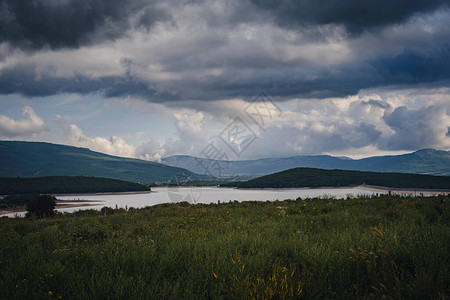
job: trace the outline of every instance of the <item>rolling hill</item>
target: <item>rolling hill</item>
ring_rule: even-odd
[[[153,162],[135,159],[112,156],[92,151],[88,149],[48,143],[38,142],[4,141],[0,141],[0,177],[34,177],[57,176],[89,176],[116,179],[144,183],[163,181],[167,181],[175,177],[194,178],[200,177],[187,170]]]
[[[442,176],[396,173],[367,172],[361,171],[335,170],[327,170],[311,168],[296,168],[260,177],[236,184],[238,188],[295,188],[310,187],[314,188],[321,187],[333,187],[356,186],[364,184],[369,185],[396,188],[436,189],[441,189],[450,190],[450,176]]]
[[[127,192],[150,191],[150,188],[144,185],[138,183],[106,178],[75,176],[52,176],[48,177],[24,178],[0,178],[0,195],[25,194],[55,194],[78,193],[91,193],[114,192]]]
[[[297,156],[282,158],[267,158],[255,160],[229,161],[221,161],[220,164],[223,168],[220,175],[250,175],[257,176],[269,174],[297,167],[303,167],[327,169],[336,169],[381,172],[391,172],[442,175],[450,175],[450,151],[445,151],[429,149],[424,149],[409,154],[388,156],[379,156],[360,159],[352,159],[325,155],[313,156]],[[196,173],[202,174],[205,172],[201,165],[208,165],[210,160],[188,156],[170,156],[162,159],[163,164],[184,168]]]

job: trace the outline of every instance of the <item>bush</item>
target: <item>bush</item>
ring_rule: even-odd
[[[34,216],[39,219],[41,218],[50,217],[54,215],[55,214],[56,198],[50,195],[38,195],[27,204],[27,210],[26,217],[29,217]]]

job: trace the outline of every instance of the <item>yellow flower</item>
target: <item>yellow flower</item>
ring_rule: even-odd
[[[53,292],[52,291],[48,291],[48,295],[51,296],[53,295]]]

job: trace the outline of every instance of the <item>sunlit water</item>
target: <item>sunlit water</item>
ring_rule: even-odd
[[[235,201],[270,201],[302,198],[311,197],[325,197],[344,198],[350,195],[373,195],[375,192],[359,188],[333,188],[311,189],[275,189],[251,190],[228,188],[204,187],[186,187],[182,188],[152,188],[152,193],[134,194],[91,195],[56,196],[60,200],[81,200],[98,201],[92,206],[62,208],[56,209],[61,212],[72,212],[77,210],[90,209],[95,209],[99,210],[103,207],[120,208],[139,208],[164,203],[172,203],[184,201],[191,203],[213,203]],[[16,215],[23,216],[23,213],[11,213],[5,215],[12,217]]]

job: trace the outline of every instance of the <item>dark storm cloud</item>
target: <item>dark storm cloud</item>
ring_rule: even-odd
[[[53,49],[65,47],[79,47],[80,45],[100,42],[105,39],[112,39],[122,36],[129,27],[128,17],[143,10],[138,19],[138,25],[150,28],[155,22],[169,18],[166,12],[152,5],[152,1],[134,0],[130,1],[114,0],[94,0],[90,1],[76,0],[36,0],[32,1],[2,0],[0,4],[0,42],[9,42],[14,45],[23,48],[41,48],[47,46]]]
[[[127,77],[111,76],[102,77],[97,79],[80,75],[68,78],[55,77],[51,75],[51,70],[46,70],[49,72],[38,72],[31,66],[18,65],[13,69],[3,69],[0,76],[0,91],[4,94],[11,94],[16,93],[31,97],[40,96],[48,96],[56,94],[67,93],[90,94],[88,93],[99,92],[108,97],[132,95],[137,95],[151,99],[155,97],[166,99],[171,95],[158,95],[156,91],[151,89],[147,83],[135,81]]]
[[[347,96],[358,93],[361,89],[386,86],[425,84],[431,84],[438,83],[443,86],[449,86],[450,72],[450,48],[445,47],[427,54],[421,54],[411,51],[407,51],[391,58],[383,58],[367,61],[348,63],[331,68],[323,67],[280,67],[256,68],[241,74],[237,73],[238,68],[229,69],[220,76],[210,76],[185,78],[181,81],[174,81],[173,88],[184,91],[183,95],[187,98],[200,99],[213,99],[235,97],[253,97],[259,90],[264,90],[272,96],[282,98],[297,97],[320,98]],[[268,64],[273,64],[269,59]]]
[[[431,50],[429,54],[425,55],[416,53],[412,51],[406,51],[394,58],[376,60],[369,63],[377,70],[378,75],[387,80],[397,83],[413,84],[423,82],[432,82],[450,77],[450,45],[444,45],[440,48]]]
[[[225,69],[224,73],[219,76],[208,75],[196,76],[194,71],[191,76],[174,79],[169,82],[148,82],[138,77],[130,75],[133,69],[140,66],[130,65],[124,66],[127,70],[124,76],[108,76],[96,78],[92,78],[81,75],[68,78],[54,77],[51,69],[37,72],[33,66],[27,65],[17,65],[8,69],[3,69],[0,75],[0,94],[7,94],[17,93],[29,96],[42,96],[63,93],[75,93],[86,94],[94,92],[102,92],[106,97],[139,96],[154,102],[195,99],[199,100],[222,99],[237,97],[248,99],[253,98],[257,91],[264,90],[272,96],[281,98],[298,97],[320,98],[345,96],[358,93],[360,89],[393,85],[432,84],[438,82],[442,86],[449,86],[450,72],[450,47],[439,51],[433,55],[424,56],[409,51],[389,59],[382,59],[359,63],[342,65],[332,69],[324,68],[300,68],[294,67],[258,69],[239,74],[238,69]],[[367,102],[372,105],[383,105],[379,103]],[[310,73],[315,75],[313,79],[309,78]]]
[[[306,25],[337,24],[341,24],[345,26],[348,31],[352,33],[360,33],[366,30],[404,22],[410,17],[418,13],[427,13],[437,9],[443,6],[448,6],[450,1],[446,0],[418,0],[414,1],[406,0],[385,1],[373,0],[326,0],[322,1],[300,0],[283,0],[279,1],[261,0],[251,0],[256,6],[274,15],[280,25],[290,27],[300,27]]]
[[[102,80],[91,80],[83,76],[79,76],[68,78],[60,78],[45,74],[37,74],[33,66],[25,65],[18,65],[13,68],[3,69],[0,76],[0,91],[4,94],[11,94],[15,93],[27,96],[47,96],[66,92],[70,92],[84,94],[96,91],[102,87]]]

